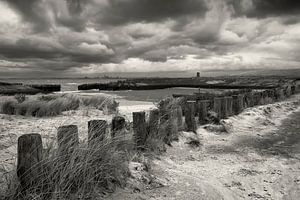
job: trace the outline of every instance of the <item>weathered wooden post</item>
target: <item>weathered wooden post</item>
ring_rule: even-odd
[[[262,92],[256,92],[257,98],[257,102],[258,100],[257,105],[263,105],[263,97]]]
[[[200,125],[206,124],[207,122],[208,109],[210,102],[209,100],[201,100],[199,101],[198,102],[198,109],[199,111],[198,116],[199,116],[198,120]]]
[[[295,93],[299,93],[300,91],[300,84],[299,84],[295,86]]]
[[[222,99],[221,97],[221,118],[226,119],[224,118],[228,118],[227,105],[227,100],[224,96]]]
[[[181,107],[183,116],[185,116],[186,109],[187,105],[187,101],[185,97],[184,100],[182,103]]]
[[[157,109],[152,109],[151,111],[150,109],[149,120],[149,137],[156,137],[158,134],[160,117],[159,114],[159,110]]]
[[[185,121],[187,129],[187,131],[191,131],[196,132],[197,126],[196,127],[195,114],[195,102],[193,101],[188,101],[187,103],[186,110]]]
[[[296,92],[296,87],[297,86],[293,85],[291,87],[291,93],[293,96]]]
[[[270,89],[268,89],[267,92],[269,100],[272,102],[275,100],[275,95],[274,90]]]
[[[107,122],[104,120],[92,120],[88,121],[88,141],[89,145],[93,145],[98,143],[97,142],[103,141],[105,137],[107,128]]]
[[[231,97],[225,97],[227,101],[227,111],[228,117],[233,115],[233,98]]]
[[[261,99],[261,93],[257,91],[255,92],[254,92],[253,96],[253,100],[254,102],[253,101],[254,106],[260,105]]]
[[[111,135],[112,138],[114,138],[118,132],[120,132],[125,129],[126,122],[124,117],[120,116],[114,116],[112,120]]]
[[[135,144],[136,144],[138,149],[142,149],[145,143],[147,136],[146,122],[145,117],[145,112],[133,112],[133,122],[134,138]]]
[[[232,96],[233,98],[233,113],[236,115],[240,113],[239,103],[238,96],[238,95],[234,95]]]
[[[58,146],[58,155],[61,161],[61,162],[68,161],[74,151],[74,148],[78,146],[79,142],[78,133],[78,127],[75,125],[70,125],[66,126],[63,126],[59,127],[57,132]]]
[[[283,100],[285,98],[283,89],[279,87],[280,88],[276,88],[275,91],[275,96],[278,101]]]
[[[284,100],[286,96],[285,97],[284,89],[282,88],[279,89],[280,99],[283,100]]]
[[[222,98],[214,98],[213,107],[213,111],[217,113],[219,118],[222,118],[222,111],[221,106],[222,102]]]
[[[262,90],[262,105],[269,103],[268,102],[268,93],[265,89],[263,92]]]
[[[181,131],[183,130],[183,113],[182,108],[183,107],[179,106],[176,108],[177,114],[177,118],[178,130]]]
[[[36,189],[40,186],[41,182],[45,177],[43,176],[44,172],[41,162],[43,157],[43,152],[42,139],[40,134],[25,134],[27,135],[23,135],[18,138],[17,161],[17,175],[19,179],[21,185],[22,191],[32,188],[32,189]]]
[[[292,93],[291,90],[291,84],[288,84],[285,86],[284,93],[286,97],[290,97]]]
[[[178,132],[178,118],[177,109],[171,109],[169,112],[169,114],[170,118],[169,116],[168,126],[169,138],[171,141],[174,140],[178,140],[179,137]]]
[[[274,92],[274,100],[277,101],[279,100],[278,89],[279,88],[276,88],[272,89]]]
[[[239,106],[242,112],[244,110],[245,106],[243,105],[245,105],[244,101],[245,103],[244,98],[245,100],[245,95],[243,94],[239,94],[238,96],[239,102]]]
[[[242,95],[238,94],[240,95],[235,95],[231,96],[233,97],[233,111],[235,115],[236,113],[236,115],[242,112],[243,108],[243,103],[244,105],[243,100],[244,100],[243,95]]]
[[[247,92],[245,95],[245,101],[246,107],[253,107],[254,105],[254,97],[252,93],[253,92]]]

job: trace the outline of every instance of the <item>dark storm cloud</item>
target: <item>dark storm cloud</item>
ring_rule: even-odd
[[[45,70],[54,74],[59,72],[77,69],[79,73],[95,68],[96,72],[108,63],[106,69],[112,66],[114,70],[118,70],[118,66],[124,67],[123,71],[141,69],[149,63],[155,62],[154,69],[157,65],[171,70],[170,60],[180,69],[181,65],[190,66],[204,66],[221,68],[228,65],[237,66],[246,62],[263,66],[264,56],[277,57],[285,56],[295,60],[296,55],[288,52],[297,52],[294,44],[300,42],[294,40],[299,34],[296,26],[299,21],[300,1],[258,0],[121,0],[5,0],[6,4],[0,1],[0,10],[9,9],[10,19],[0,16],[0,67],[12,66],[20,66],[35,72]]]
[[[87,4],[90,3],[90,0],[66,0],[68,11],[69,16],[65,17],[60,16],[56,15],[55,19],[56,23],[74,30],[75,31],[79,31],[79,32],[84,30],[86,26],[88,19],[86,16],[82,16],[82,13],[85,9]]]
[[[291,15],[296,14],[300,14],[300,1],[296,0],[242,0],[244,1],[238,0],[234,0],[230,2],[232,2],[234,6],[237,13],[240,14],[244,14],[249,17],[259,17],[257,18],[272,16]]]
[[[34,31],[39,32],[48,31],[53,24],[51,24],[53,21],[61,25],[72,29],[76,31],[81,31],[85,29],[87,19],[85,16],[81,16],[81,14],[84,10],[86,5],[91,1],[89,0],[50,0],[46,1],[38,0],[6,0],[13,8],[21,14],[24,20],[31,23],[34,27]],[[62,5],[66,4],[67,10],[63,10]]]
[[[72,46],[64,46],[54,41],[43,38],[35,37],[29,38],[23,38],[18,40],[14,43],[8,43],[0,40],[0,60],[16,61],[22,63],[31,63],[32,68],[33,67],[57,69],[66,69],[87,63],[93,62],[96,63],[105,63],[114,62],[114,55],[113,51],[104,45],[100,44],[96,45],[85,43],[76,44]]]
[[[74,15],[79,15],[83,10],[83,9],[85,2],[87,2],[87,0],[85,1],[79,0],[65,0],[67,1],[67,5],[70,13]]]
[[[25,20],[33,23],[36,30],[37,31],[49,30],[48,29],[50,25],[50,23],[45,11],[46,11],[41,4],[41,0],[5,0],[20,13]]]
[[[99,15],[99,22],[110,25],[117,25],[132,22],[142,22],[140,21],[148,22],[161,21],[170,18],[175,18],[184,17],[190,15],[194,15],[201,16],[207,11],[207,7],[204,0],[142,0],[110,0],[105,8],[101,9]]]

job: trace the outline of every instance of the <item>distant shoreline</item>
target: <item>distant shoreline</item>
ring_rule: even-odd
[[[24,76],[16,77],[1,77],[0,75],[0,80],[13,80],[24,79],[28,80],[29,79],[33,80],[50,79],[55,80],[55,79],[59,80],[64,79],[79,79],[83,80],[96,79],[114,79],[149,78],[156,78],[187,77],[185,78],[191,77],[195,77],[197,71],[201,73],[201,77],[236,77],[234,76],[241,77],[259,77],[266,76],[283,77],[287,78],[288,77],[294,78],[296,77],[300,78],[298,74],[300,74],[300,69],[293,68],[285,69],[246,69],[241,70],[231,69],[226,70],[218,69],[203,70],[200,66],[198,70],[169,71],[145,72],[124,72],[98,73],[91,75],[87,74],[78,76],[79,75],[74,75],[74,77],[47,77],[35,78],[38,76],[30,77],[22,77]]]

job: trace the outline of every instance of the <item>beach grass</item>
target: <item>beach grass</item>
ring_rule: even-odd
[[[43,160],[29,170],[39,171],[38,167],[43,169],[32,184],[24,190],[21,186],[17,177],[16,169],[7,175],[6,191],[0,199],[9,200],[22,199],[27,200],[35,199],[39,200],[48,199],[100,199],[106,194],[114,191],[118,187],[124,187],[129,174],[129,162],[133,159],[134,151],[131,135],[123,135],[113,139],[109,138],[94,141],[93,144],[81,143],[75,147],[70,146],[65,148],[73,149],[66,154],[59,156],[57,145],[53,142],[48,143],[47,147],[44,151]]]
[[[84,141],[75,147],[65,147],[72,150],[67,155],[61,156],[58,151],[59,144],[52,140],[48,141],[43,150],[43,161],[32,167],[31,171],[37,170],[36,167],[42,167],[43,171],[38,176],[38,180],[25,190],[22,190],[16,174],[16,165],[14,170],[7,174],[5,194],[1,198],[6,200],[21,199],[39,199],[102,199],[105,194],[112,192],[118,187],[124,187],[128,177],[130,177],[129,163],[135,160],[139,161],[145,155],[149,156],[160,154],[166,150],[166,137],[173,137],[169,134],[170,122],[168,112],[182,104],[182,100],[170,97],[158,103],[161,114],[158,126],[159,130],[158,135],[148,136],[145,142],[145,148],[143,152],[136,151],[136,149],[133,138],[133,130],[131,126],[123,133],[118,134],[113,138],[107,134],[104,139],[91,143]],[[116,105],[112,98],[91,96],[79,97],[76,95],[72,94],[70,95],[52,95],[40,96],[19,102],[13,98],[9,98],[3,103],[11,104],[15,114],[34,116],[36,117],[57,115],[64,110],[77,109],[82,106],[93,107],[99,109],[114,109]],[[57,109],[50,109],[52,107]]]
[[[105,111],[105,113],[111,113],[116,111],[118,104],[111,96],[102,94],[103,95],[87,96],[82,96],[75,94],[54,94],[50,95],[34,96],[27,97],[21,101],[19,97],[1,97],[0,104],[0,111],[2,114],[41,117],[56,116],[61,114],[62,112],[70,110],[75,110],[81,107],[90,107]]]

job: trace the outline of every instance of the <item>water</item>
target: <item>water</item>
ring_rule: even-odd
[[[77,91],[78,85],[82,84],[91,83],[107,83],[113,81],[122,80],[120,79],[113,79],[97,78],[91,79],[79,78],[71,79],[73,78],[59,79],[17,79],[10,78],[12,79],[0,79],[0,81],[12,83],[34,84],[60,84],[61,86],[61,91],[65,92],[66,91]]]
[[[174,88],[155,90],[140,90],[136,91],[132,90],[120,91],[101,91],[97,90],[79,91],[77,89],[79,84],[94,83],[106,83],[114,81],[121,80],[122,79],[106,79],[102,78],[96,79],[83,79],[85,78],[77,79],[72,79],[68,78],[66,79],[4,79],[0,80],[0,81],[13,83],[32,84],[61,84],[61,92],[75,92],[87,94],[91,95],[94,94],[104,93],[116,96],[117,99],[124,99],[132,101],[139,101],[156,102],[164,98],[173,94],[192,94],[200,90],[197,88]]]

